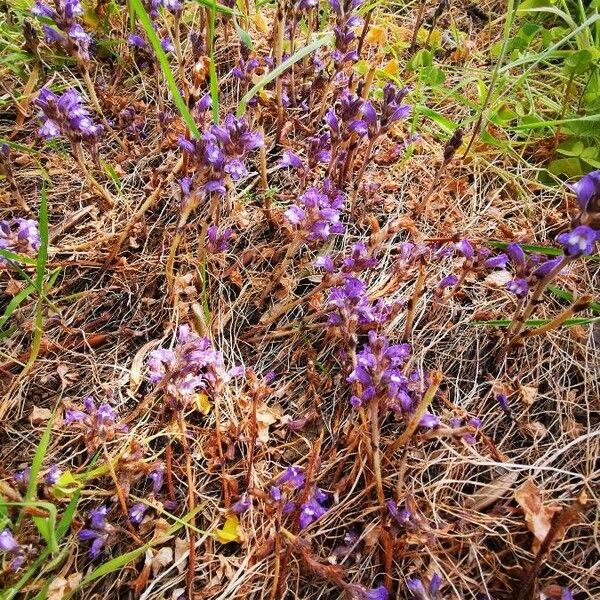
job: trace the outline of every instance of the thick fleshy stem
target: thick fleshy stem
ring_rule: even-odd
[[[427,2],[426,0],[421,0],[413,32],[409,49],[409,53],[412,54],[416,45],[419,30],[423,22],[424,14]]]
[[[397,440],[389,446],[386,452],[386,456],[391,456],[393,452],[407,443],[411,438],[418,427],[421,419],[427,410],[433,399],[443,379],[443,373],[439,371],[433,371],[430,376],[430,384],[411,417],[409,422],[405,430]]]
[[[86,64],[81,63],[80,66],[84,81],[92,104],[100,117],[103,124],[107,131],[113,131],[111,126],[104,115],[101,107],[96,93],[95,88],[90,75],[89,69]]]
[[[186,103],[188,102],[189,94],[188,85],[185,76],[185,66],[181,43],[181,13],[177,12],[174,16],[173,29],[173,37],[175,50],[178,63],[178,72]]]
[[[577,313],[587,309],[594,298],[590,295],[585,295],[576,301],[568,308],[558,315],[548,323],[540,327],[527,330],[521,334],[521,338],[527,338],[545,334],[557,328]]]
[[[548,285],[569,263],[573,261],[575,257],[569,256],[564,256],[562,260],[546,275],[539,281],[534,289],[532,294],[520,315],[515,318],[513,323],[507,332],[509,339],[509,345],[520,333],[525,323],[530,317],[539,302],[542,295]]]
[[[407,304],[407,311],[405,327],[402,341],[407,342],[412,334],[413,325],[416,314],[416,308],[419,300],[424,291],[425,286],[426,274],[425,266],[421,265],[413,293]]]
[[[284,0],[278,0],[275,24],[276,29],[275,44],[274,48],[276,67],[278,67],[282,64],[285,27],[285,22]],[[282,133],[284,116],[283,103],[283,81],[281,76],[276,79],[277,124],[276,141],[280,142]]]
[[[355,207],[357,195],[365,172],[368,165],[370,161],[372,151],[375,144],[377,140],[377,136],[373,136],[369,141],[366,151],[364,160],[360,170],[357,177],[356,181],[350,201],[350,214],[353,215],[355,211]]]
[[[79,167],[84,175],[87,182],[108,204],[109,208],[113,208],[115,205],[115,200],[111,194],[98,182],[88,169],[85,162],[81,145],[77,143],[73,147],[73,153]]]
[[[289,244],[285,255],[275,272],[273,273],[272,278],[263,291],[259,300],[259,305],[263,305],[267,297],[279,282],[285,271],[290,261],[294,256],[304,241],[301,236],[296,235]]]
[[[380,436],[379,417],[379,402],[377,396],[370,401],[369,412],[371,435],[372,457],[377,497],[382,512],[385,513],[385,495],[383,487],[383,483],[381,465]]]
[[[188,562],[188,570],[186,580],[187,596],[189,600],[193,600],[194,596],[195,562],[195,514],[195,483],[193,475],[192,462],[192,457],[187,437],[187,431],[184,417],[181,411],[178,414],[178,421],[181,434],[186,466],[186,474],[188,486],[188,510],[191,514],[190,525],[188,529],[188,549],[189,553]]]

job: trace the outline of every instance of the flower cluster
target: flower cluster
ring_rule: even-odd
[[[42,125],[38,132],[40,136],[47,140],[63,135],[74,145],[83,143],[95,157],[97,154],[97,143],[103,131],[103,126],[93,122],[81,96],[73,89],[69,89],[59,96],[55,94],[46,88],[42,88],[34,104],[42,110],[40,116]]]
[[[328,178],[323,184],[321,191],[315,187],[310,187],[298,199],[297,203],[291,206],[284,215],[288,223],[294,226],[301,238],[307,241],[326,241],[332,234],[340,234],[344,233],[344,227],[340,220],[340,214],[345,202],[343,193],[334,187]]]
[[[385,586],[380,586],[376,588],[367,588],[359,584],[352,584],[348,586],[348,590],[352,598],[359,600],[388,600],[389,596],[389,592]]]
[[[136,61],[140,68],[146,68],[150,66],[155,66],[156,58],[152,48],[146,40],[144,36],[138,33],[128,35],[128,44],[136,51]],[[167,53],[173,53],[175,50],[173,43],[169,37],[163,37],[160,41],[161,48]]]
[[[364,102],[361,108],[363,119],[367,126],[367,135],[373,140],[388,131],[395,122],[408,118],[411,113],[411,105],[401,103],[411,90],[407,87],[399,89],[392,84],[386,84],[383,89],[383,100],[375,106],[373,102],[369,101]]]
[[[372,303],[367,295],[366,285],[359,279],[347,275],[342,286],[331,288],[326,307],[328,314],[328,324],[341,330],[344,336],[351,336],[360,328],[371,327],[389,322],[397,313],[401,306],[400,303],[389,304],[382,300]]]
[[[329,109],[325,115],[325,120],[329,129],[332,144],[337,145],[347,140],[354,134],[361,136],[367,135],[368,131],[368,125],[364,118],[362,110],[365,102],[361,97],[351,93],[346,88],[341,94],[338,101],[333,107]]]
[[[6,553],[10,558],[8,568],[12,571],[17,571],[22,566],[25,561],[25,553],[23,548],[15,539],[11,531],[7,528],[6,528],[0,532],[0,552]]]
[[[27,255],[34,255],[39,248],[41,243],[39,230],[37,222],[31,219],[15,218],[11,220],[0,220],[0,248],[15,253]],[[0,265],[7,263],[6,259],[0,256]]]
[[[79,540],[92,542],[88,552],[89,558],[95,559],[99,556],[103,548],[115,532],[115,528],[106,521],[106,515],[108,511],[107,506],[102,506],[97,509],[90,511],[90,524],[89,528],[81,530],[78,535]]]
[[[262,136],[257,132],[250,129],[245,119],[236,117],[231,113],[226,116],[222,125],[214,124],[198,139],[179,138],[179,145],[190,157],[193,164],[197,171],[203,178],[202,189],[206,192],[214,192],[224,196],[226,190],[225,181],[228,177],[235,181],[245,177],[248,173],[245,161],[248,154],[263,144]]]
[[[208,338],[197,336],[188,325],[179,326],[177,344],[174,349],[160,348],[151,352],[147,361],[149,381],[153,384],[164,384],[167,398],[173,408],[178,409],[185,407],[191,400],[199,394],[216,394],[234,376],[240,374],[238,367],[227,371],[225,367],[222,352],[214,349],[211,342]]]
[[[330,0],[330,4],[336,16],[336,24],[334,28],[335,41],[334,48],[332,52],[332,58],[337,69],[341,68],[346,62],[356,62],[359,58],[355,43],[357,39],[353,29],[361,24],[363,20],[353,12],[360,7],[364,0]]]
[[[372,330],[368,334],[368,342],[356,356],[356,366],[347,379],[348,383],[357,384],[359,391],[351,397],[351,403],[356,409],[374,399],[385,401],[390,409],[400,412],[410,412],[413,407],[413,401],[408,388],[409,380],[402,372],[401,368],[410,356],[410,346],[406,344],[390,344],[385,337]]]
[[[94,451],[101,443],[111,441],[120,433],[125,433],[129,430],[126,425],[118,422],[116,411],[107,403],[101,403],[97,408],[92,396],[88,396],[83,403],[83,410],[75,409],[67,409],[65,412],[64,423],[68,425],[76,424],[83,430],[86,442],[90,451]]]
[[[55,0],[53,8],[41,1],[37,1],[31,12],[36,16],[50,19],[55,27],[45,24],[42,27],[47,43],[61,46],[66,52],[81,62],[87,62],[90,58],[89,49],[91,38],[77,21],[77,17],[82,16],[84,12],[80,0]]]
[[[325,505],[329,499],[329,494],[321,489],[315,487],[308,501],[303,503],[300,508],[299,522],[301,530],[307,527],[312,523],[324,515],[328,510]]]

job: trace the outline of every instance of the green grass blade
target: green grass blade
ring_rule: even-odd
[[[30,285],[22,290],[15,296],[11,300],[8,304],[3,314],[0,318],[0,327],[2,327],[14,312],[26,298],[36,291],[34,286]]]
[[[191,133],[196,138],[200,137],[200,132],[178,89],[174,76],[169,65],[168,59],[164,51],[161,46],[159,38],[154,30],[150,19],[140,0],[130,0],[133,9],[137,15],[146,33],[158,60],[166,82],[174,102]]]
[[[512,319],[497,319],[499,320],[479,321],[474,321],[468,324],[470,325],[481,326],[487,326],[508,327],[512,324]],[[584,325],[600,321],[600,317],[583,317],[579,318],[574,318],[566,320],[561,326],[565,326]],[[552,321],[548,319],[532,319],[525,321],[524,325],[527,327],[537,327],[545,325]]]
[[[216,70],[215,57],[215,30],[216,8],[216,3],[212,0],[209,13],[209,75],[211,102],[213,119],[214,124],[218,124],[219,120],[219,103],[218,82],[218,78]]]
[[[209,9],[214,8],[217,12],[231,16],[238,16],[240,15],[239,11],[234,10],[221,4],[217,3],[213,0],[194,0],[199,4]]]
[[[297,51],[285,61],[262,77],[242,98],[237,110],[237,116],[242,116],[245,112],[249,101],[268,84],[275,79],[293,65],[307,56],[323,45],[331,42],[331,35],[325,35],[316,39],[310,44],[302,48]]]
[[[50,441],[52,426],[54,422],[54,414],[49,419],[40,441],[37,447],[32,461],[28,484],[25,496],[25,502],[31,502],[36,498],[37,486],[37,481]]]
[[[551,293],[556,296],[569,302],[573,302],[573,295],[569,292],[558,287],[553,285],[548,285],[546,289]],[[600,303],[593,302],[589,304],[589,308],[595,313],[600,313]]]
[[[16,253],[4,249],[0,249],[0,256],[12,261],[18,262],[32,266],[37,264],[37,260],[29,256]]]
[[[528,253],[537,253],[549,256],[558,256],[563,254],[562,249],[550,247],[528,244],[520,244],[521,248]],[[491,247],[499,249],[504,249],[508,246],[508,242],[495,241],[488,242]],[[587,260],[596,261],[600,261],[600,256],[596,255],[583,257]]]

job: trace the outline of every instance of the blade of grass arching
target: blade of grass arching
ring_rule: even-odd
[[[512,319],[497,319],[499,320],[479,321],[474,321],[468,324],[470,325],[481,326],[481,325],[486,326],[509,327],[512,323]],[[584,325],[600,321],[600,317],[582,317],[580,318],[574,318],[565,320],[562,326]],[[524,326],[527,327],[536,327],[546,325],[552,321],[548,319],[532,319],[525,321]]]
[[[141,23],[152,46],[158,60],[166,82],[174,102],[191,133],[195,138],[199,138],[200,134],[195,122],[182,97],[177,86],[174,76],[169,65],[168,59],[164,51],[161,46],[160,41],[152,25],[150,18],[147,13],[140,0],[130,0],[131,4]]]
[[[16,253],[4,249],[0,249],[0,256],[12,261],[18,262],[33,266],[37,264],[36,260],[29,256]]]
[[[22,501],[18,502],[3,502],[7,506],[17,506],[26,508],[29,507],[44,510],[48,512],[48,517],[43,517],[35,515],[32,517],[37,527],[40,534],[45,541],[48,549],[52,553],[56,553],[58,550],[56,535],[56,530],[57,510],[55,505],[46,501]],[[21,515],[25,512],[22,510]]]
[[[331,41],[331,35],[325,35],[317,39],[310,44],[298,50],[291,56],[277,67],[270,71],[260,79],[244,96],[240,101],[236,113],[238,117],[244,115],[248,103],[258,92],[297,62],[301,60],[313,52],[318,48]]]
[[[15,296],[11,300],[8,304],[2,316],[0,316],[0,327],[2,327],[14,312],[26,298],[36,291],[34,286],[30,285],[22,290]]]
[[[501,51],[493,70],[485,98],[479,111],[476,123],[468,144],[462,158],[467,156],[472,146],[479,134],[483,126],[483,120],[487,109],[491,101],[497,79],[500,73],[500,68],[505,58],[508,48],[510,40],[510,36],[520,0],[508,0],[506,15],[503,31]]]
[[[219,121],[219,105],[218,82],[215,60],[215,36],[216,4],[213,0],[210,7],[209,14],[209,79],[211,100],[213,121],[217,125]]]
[[[33,500],[37,497],[37,479],[41,469],[49,444],[51,435],[51,431],[55,416],[53,414],[49,419],[36,450],[31,464],[28,484],[25,496],[25,501],[29,502]]]
[[[209,9],[214,8],[218,12],[231,16],[240,16],[240,12],[232,9],[216,2],[213,0],[194,0],[199,4]]]
[[[569,292],[558,287],[554,285],[549,285],[546,289],[551,293],[556,296],[567,301],[572,302],[573,300],[573,295]],[[595,313],[600,313],[600,303],[595,302],[591,302],[588,307],[590,309]]]
[[[537,253],[549,256],[558,256],[563,254],[562,250],[555,248],[536,245],[528,244],[520,244],[523,250],[530,253]],[[495,241],[488,242],[491,247],[499,249],[504,249],[508,246],[508,242]],[[593,262],[600,261],[600,256],[596,255],[592,255],[590,256],[585,256],[584,258]]]

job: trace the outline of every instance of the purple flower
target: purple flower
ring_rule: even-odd
[[[73,89],[69,89],[60,96],[56,95],[43,87],[34,103],[41,109],[40,115],[42,122],[42,126],[38,131],[39,135],[48,140],[63,134],[72,143],[85,143],[91,151],[95,153],[98,140],[103,130],[103,126],[94,124],[89,115],[88,109],[84,106],[84,102],[80,95]]]
[[[247,510],[252,506],[252,501],[248,494],[244,493],[237,502],[234,503],[231,508],[232,512],[236,514],[241,514]]]
[[[407,581],[407,586],[414,599],[421,600],[437,600],[439,597],[439,591],[441,584],[441,577],[436,573],[434,573],[426,590],[426,588],[422,580],[418,578],[412,578]]]
[[[328,495],[316,488],[311,498],[306,502],[301,505],[299,519],[300,528],[303,529],[321,517],[327,512],[327,508],[322,505],[328,499]]]
[[[55,485],[58,481],[61,475],[61,471],[57,465],[52,465],[48,470],[45,475],[44,480],[47,485]]]
[[[474,258],[475,251],[471,243],[466,239],[464,239],[460,241],[455,245],[456,250],[463,256],[468,259]]]
[[[305,476],[301,468],[293,465],[290,466],[277,478],[276,483],[279,485],[287,484],[293,489],[297,489],[303,486],[305,482]]]
[[[485,266],[489,268],[506,268],[508,261],[508,255],[504,253],[500,254],[490,258],[485,261]]]
[[[7,527],[0,533],[0,551],[7,552],[14,552],[19,548],[19,544],[16,541],[11,532]]]
[[[346,380],[350,383],[357,384],[360,390],[355,396],[360,399],[360,404],[366,403],[375,398],[385,400],[389,408],[399,412],[410,412],[414,404],[410,394],[409,379],[402,373],[402,367],[410,355],[410,346],[406,344],[390,344],[386,338],[374,331],[368,331],[368,341],[356,356],[356,366]]]
[[[314,260],[313,264],[315,268],[322,269],[329,273],[333,272],[335,267],[334,263],[332,259],[329,255],[323,255],[318,257]]]
[[[216,225],[212,224],[207,228],[207,251],[211,254],[216,254],[226,252],[228,249],[228,241],[233,233],[233,229],[227,228],[220,233]]]
[[[388,600],[389,596],[388,590],[383,585],[376,588],[367,588],[359,584],[352,584],[348,587],[352,597],[357,600]]]
[[[282,496],[281,491],[279,486],[271,486],[269,493],[271,497],[275,502],[279,502],[281,500]]]
[[[30,474],[31,470],[29,466],[25,468],[14,472],[13,476],[13,480],[18,487],[23,489],[27,487],[29,482]]]
[[[33,15],[51,20],[56,29],[45,24],[42,27],[47,43],[61,45],[64,51],[82,61],[86,62],[90,60],[89,49],[91,38],[76,20],[76,18],[83,15],[83,8],[78,0],[64,0],[54,2],[54,9],[42,2],[38,1],[32,10]]]
[[[426,411],[421,418],[419,422],[419,426],[429,429],[432,429],[439,426],[439,418],[436,416]]]
[[[515,295],[520,298],[526,296],[529,290],[529,285],[526,279],[519,278],[509,281],[506,285],[506,289],[511,293]]]
[[[526,259],[525,254],[520,244],[514,242],[507,244],[506,250],[512,261],[515,265],[517,270],[524,268],[526,263]]]
[[[151,352],[147,362],[150,383],[157,384],[167,377],[167,384],[165,388],[166,399],[173,408],[178,409],[183,408],[199,393],[211,394],[219,393],[223,386],[230,381],[233,375],[225,367],[222,353],[214,349],[211,342],[208,338],[197,336],[188,325],[179,326],[177,344],[174,350],[160,348]]]
[[[289,150],[284,150],[282,158],[279,164],[280,168],[285,168],[287,167],[295,169],[304,169],[304,164],[300,157],[293,152]]]
[[[132,523],[138,525],[141,523],[148,508],[147,504],[139,503],[135,503],[129,511],[129,517]]]
[[[503,412],[508,415],[512,414],[511,413],[511,409],[508,400],[507,396],[504,394],[500,393],[495,395],[495,398]]]
[[[148,476],[153,483],[152,488],[152,493],[155,495],[159,494],[162,489],[164,482],[164,468],[162,466],[154,470],[149,473]]]
[[[9,570],[15,572],[25,563],[25,553],[23,547],[17,542],[9,529],[6,528],[0,532],[0,552],[4,552],[10,556],[10,561],[8,566]]]
[[[452,274],[451,274],[442,278],[438,284],[438,288],[443,289],[455,286],[458,282],[458,277]]]
[[[569,588],[567,587],[563,587],[565,588],[562,588],[561,596],[561,600],[573,600],[573,594]]]
[[[374,250],[370,248],[363,242],[359,241],[352,246],[350,255],[344,258],[342,262],[342,271],[347,272],[360,272],[375,267],[378,263],[378,259],[374,252]]]
[[[286,220],[295,227],[304,239],[310,242],[318,240],[325,241],[332,235],[344,233],[344,227],[340,220],[340,213],[344,203],[344,195],[336,189],[326,179],[321,191],[314,187],[308,188],[304,194],[298,198],[297,202],[284,213]]]
[[[579,181],[573,184],[568,184],[569,188],[576,193],[579,204],[583,212],[598,212],[600,209],[600,170],[595,170],[582,177]]]
[[[591,255],[594,251],[595,242],[600,239],[600,232],[597,231],[585,225],[581,225],[568,232],[558,235],[556,239],[558,243],[562,244],[565,254],[572,256],[584,256]]]
[[[64,421],[66,425],[70,425],[77,424],[83,431],[87,446],[92,451],[96,449],[100,443],[113,440],[117,434],[124,433],[128,431],[127,425],[118,422],[115,410],[108,403],[102,403],[97,407],[92,397],[90,396],[84,399],[84,410],[66,410]]]
[[[563,256],[558,256],[557,258],[551,259],[546,260],[537,267],[531,272],[532,276],[538,278],[542,278],[546,276],[556,267],[563,261]]]
[[[102,549],[105,545],[114,531],[113,526],[107,523],[105,517],[108,511],[107,506],[102,506],[90,512],[90,528],[81,530],[78,535],[79,541],[92,541],[88,553],[91,559],[97,558],[100,554]]]
[[[0,249],[8,250],[14,253],[28,255],[35,255],[41,244],[40,234],[37,222],[31,219],[16,218],[9,220],[0,220]],[[6,259],[0,256],[0,264],[7,263]]]

